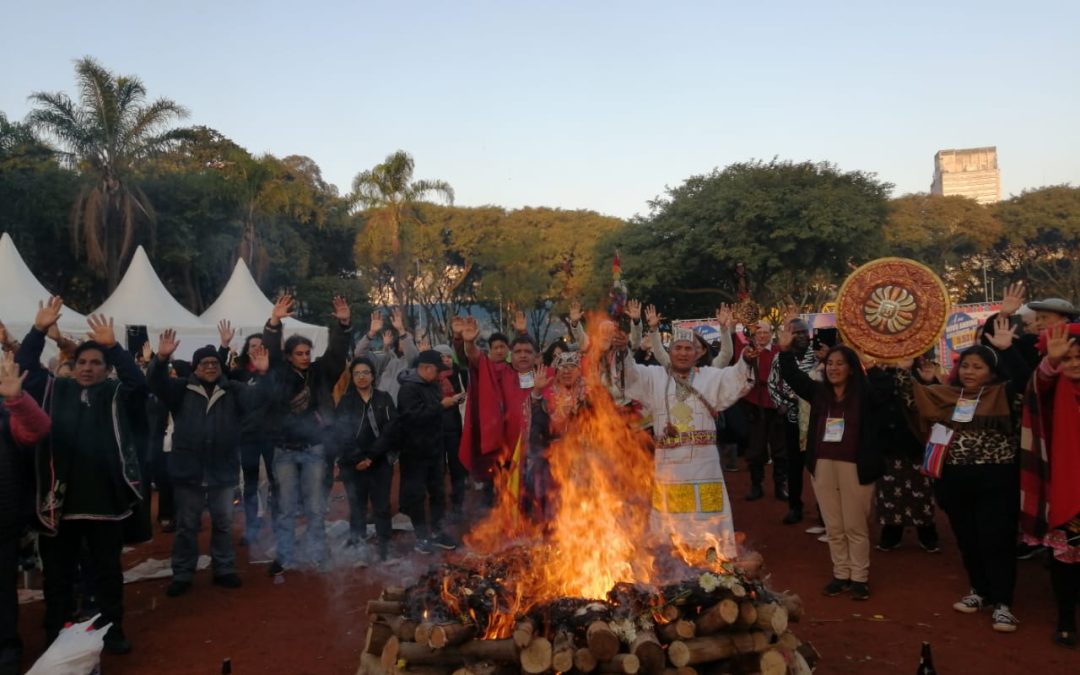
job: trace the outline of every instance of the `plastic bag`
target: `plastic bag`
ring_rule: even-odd
[[[67,626],[61,630],[56,639],[25,675],[89,675],[100,671],[100,657],[104,642],[105,635],[111,624],[95,629],[92,624],[101,616],[99,614],[87,621]]]

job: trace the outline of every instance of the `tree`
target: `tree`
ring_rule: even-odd
[[[883,249],[882,229],[888,216],[888,193],[892,186],[865,172],[843,172],[829,163],[777,161],[737,163],[708,174],[694,176],[652,201],[650,215],[634,219],[622,232],[612,235],[602,244],[609,252],[617,243],[623,254],[623,269],[632,293],[656,302],[667,315],[710,315],[718,302],[731,302],[737,297],[736,266],[743,263],[753,300],[764,308],[781,304],[790,298],[804,307],[816,304],[830,296],[852,267],[879,256]]]
[[[29,98],[38,105],[29,115],[30,124],[59,143],[68,159],[86,179],[72,210],[72,229],[73,245],[78,256],[84,248],[90,267],[105,277],[108,292],[116,288],[124,264],[133,251],[140,222],[154,223],[153,207],[137,183],[135,173],[140,161],[164,147],[174,136],[167,127],[173,121],[187,116],[186,110],[172,100],[161,98],[147,103],[145,86],[137,77],[114,75],[89,56],[75,63],[80,100],[78,105],[64,92],[36,92]]]
[[[994,250],[1001,272],[1008,277],[1028,279],[1034,293],[1075,299],[1080,288],[1080,222],[1080,188],[1067,185],[1056,185],[1023,192],[1019,195],[997,204],[994,210],[1003,227],[1003,236]]]
[[[920,193],[904,195],[891,201],[888,225],[883,232],[890,254],[912,258],[924,263],[940,275],[957,301],[984,300],[984,271],[991,262],[988,255],[1003,234],[1003,227],[991,209],[969,198],[958,196],[941,196]]]

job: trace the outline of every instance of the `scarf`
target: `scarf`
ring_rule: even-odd
[[[1065,525],[1080,513],[1080,411],[1080,383],[1063,378],[1043,360],[1025,392],[1022,425],[1020,463],[1021,471],[1021,526],[1024,532],[1035,538],[1042,538],[1048,530]]]
[[[963,392],[962,387],[947,385],[917,385],[913,387],[913,397],[918,414],[915,425],[921,439],[928,438],[932,425],[939,423],[955,429],[957,424],[951,421],[957,403]],[[978,394],[978,402],[972,421],[963,423],[962,430],[997,430],[1007,435],[1014,434],[1007,386],[1003,383],[986,385]]]

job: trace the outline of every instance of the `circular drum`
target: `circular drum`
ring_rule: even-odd
[[[939,340],[949,316],[950,302],[946,287],[939,277],[927,267],[910,259],[890,257],[874,260],[860,267],[845,280],[838,294],[836,312],[836,323],[844,341],[858,351],[873,358],[888,361],[910,358],[923,354]]]

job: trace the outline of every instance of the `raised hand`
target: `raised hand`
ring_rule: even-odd
[[[9,352],[0,359],[0,398],[7,399],[17,398],[22,392],[22,384],[26,377],[26,373],[20,374],[20,368],[16,363],[14,357],[14,353]]]
[[[580,301],[575,300],[570,303],[569,318],[571,324],[575,326],[580,322],[584,314]]]
[[[748,365],[755,365],[757,362],[761,352],[755,345],[751,344],[743,349],[742,358]],[[789,346],[790,348],[790,341]]]
[[[231,325],[230,321],[224,319],[218,322],[218,329],[221,346],[228,348],[232,340],[234,339],[236,331]]]
[[[1009,316],[1017,312],[1024,302],[1026,293],[1023,281],[1018,281],[1007,286],[1004,292],[1000,310],[1001,315]]]
[[[924,382],[932,383],[937,381],[938,369],[937,364],[928,359],[922,359],[918,361],[916,370],[920,380]]]
[[[417,343],[417,347],[419,351],[426,351],[432,349],[431,343],[429,338],[426,334],[422,337],[421,337]]]
[[[141,350],[141,354],[143,359],[143,363],[148,363],[150,359],[154,356],[152,346],[148,338],[142,345]]]
[[[993,326],[995,334],[991,335],[986,334],[986,338],[992,346],[999,350],[1003,351],[1009,349],[1016,338],[1016,329],[1012,326],[1008,317],[1000,314],[995,319]]]
[[[404,335],[406,328],[405,317],[401,308],[394,308],[391,313],[391,323],[393,327],[398,333],[400,335]]]
[[[354,466],[357,471],[362,471],[366,470],[372,466],[374,460],[368,459],[363,459]]]
[[[516,310],[514,316],[512,327],[517,334],[523,334],[527,332],[527,325],[526,316],[524,312],[520,310]]]
[[[282,320],[293,316],[294,299],[289,293],[284,293],[277,298],[271,313],[270,323],[273,327],[280,325]]]
[[[479,335],[479,328],[478,323],[474,317],[469,316],[462,319],[461,336],[465,342],[475,342]]]
[[[157,358],[163,362],[168,362],[179,346],[180,342],[176,337],[176,331],[172,329],[167,329],[159,335],[157,354]],[[148,348],[149,341],[145,344]]]
[[[382,332],[382,344],[384,350],[388,350],[393,348],[396,335],[393,330],[387,329]]]
[[[62,297],[58,296],[52,296],[47,301],[39,302],[39,308],[34,321],[35,328],[42,332],[47,332],[50,327],[56,324],[61,315],[60,313],[63,305]]]
[[[535,368],[533,372],[534,388],[534,392],[542,392],[547,387],[550,382],[548,375],[548,371],[547,367],[540,365]]]
[[[777,337],[777,347],[782,352],[790,351],[794,336],[789,321],[785,320],[779,327]]]
[[[383,327],[383,316],[381,311],[375,311],[371,314],[370,321],[370,325],[367,334],[369,340],[372,339],[379,334]]]
[[[268,349],[263,345],[252,345],[248,351],[249,361],[257,372],[261,374],[268,372],[270,364],[269,353]]]
[[[87,334],[88,339],[95,342],[105,348],[109,348],[117,344],[113,324],[113,318],[100,315],[91,315],[87,317],[87,323],[90,329]]]
[[[1060,324],[1047,330],[1047,356],[1054,367],[1058,366],[1068,352],[1075,340],[1070,338],[1070,336],[1067,324]]]
[[[734,326],[734,316],[732,308],[729,304],[723,303],[716,311],[716,319],[722,329],[729,332]]]
[[[462,333],[465,323],[464,317],[458,316],[451,317],[451,330],[454,338],[457,339],[462,337]]]
[[[332,316],[343,326],[349,326],[351,322],[351,309],[345,296],[335,295],[332,300],[333,309]]]
[[[640,301],[635,299],[628,299],[626,305],[626,313],[631,320],[635,322],[640,322],[642,315],[642,306]]]
[[[645,309],[646,320],[651,331],[652,330],[658,330],[660,322],[663,318],[661,314],[656,309],[654,305],[648,305]]]

